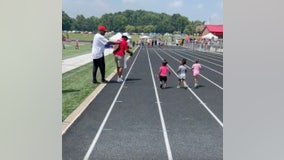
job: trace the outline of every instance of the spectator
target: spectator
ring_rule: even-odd
[[[79,49],[79,42],[80,41],[76,40],[75,45],[75,49]]]
[[[104,54],[104,50],[105,46],[107,46],[111,44],[118,44],[118,42],[111,42],[107,40],[104,36],[107,31],[106,27],[102,25],[98,27],[98,31],[94,36],[92,47],[93,68],[93,70],[92,74],[93,78],[92,83],[98,83],[96,76],[97,75],[97,71],[98,67],[100,69],[101,77],[101,82],[106,83],[108,83],[107,82],[105,78],[105,65]]]

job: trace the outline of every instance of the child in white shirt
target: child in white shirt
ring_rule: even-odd
[[[177,88],[180,88],[181,86],[182,83],[184,88],[185,86],[185,89],[188,87],[186,82],[186,78],[187,68],[185,67],[186,61],[186,59],[182,59],[180,62],[180,64],[177,71],[178,77],[178,84]]]

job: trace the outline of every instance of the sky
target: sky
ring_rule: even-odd
[[[71,17],[75,19],[77,15],[82,15],[86,18],[93,16],[100,18],[103,14],[110,13],[115,13],[120,11],[122,12],[128,9],[131,10],[143,10],[150,11],[158,13],[165,13],[169,15],[174,15],[172,14],[178,13],[183,16],[187,17],[191,21],[199,20],[204,21],[208,24],[223,24],[223,0],[62,0],[62,10],[66,13]]]

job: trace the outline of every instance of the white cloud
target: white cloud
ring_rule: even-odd
[[[173,2],[169,3],[169,6],[173,8],[179,8],[183,6],[183,1],[181,0],[174,0]]]

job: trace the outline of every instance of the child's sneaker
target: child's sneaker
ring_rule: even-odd
[[[122,78],[118,78],[117,81],[118,82],[123,82],[123,79]]]
[[[184,80],[183,85],[186,89],[188,86],[186,82]]]

